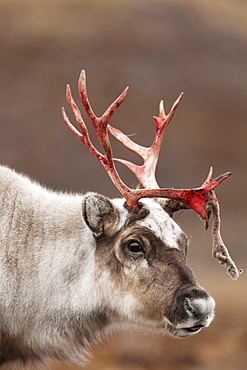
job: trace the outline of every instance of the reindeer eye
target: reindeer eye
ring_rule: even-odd
[[[128,248],[131,252],[136,253],[140,252],[144,253],[144,250],[142,246],[139,241],[135,240],[130,240],[128,244]]]

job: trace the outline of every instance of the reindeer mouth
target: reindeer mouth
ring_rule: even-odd
[[[203,328],[203,325],[197,325],[199,326],[195,326],[188,328],[183,328],[180,330],[184,330],[188,332],[189,333],[195,333],[199,331]]]
[[[200,332],[201,330],[204,326],[202,325],[201,324],[190,327],[178,327],[171,325],[167,323],[167,327],[171,335],[179,338],[183,338],[194,335]]]
[[[178,338],[184,338],[192,336],[198,333],[199,333],[202,328],[203,327],[193,327],[191,328],[183,328],[179,329],[173,328],[170,332],[172,335]]]

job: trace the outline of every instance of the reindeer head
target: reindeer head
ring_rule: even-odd
[[[76,120],[81,130],[81,133],[71,124],[63,107],[62,114],[67,125],[98,160],[102,163],[113,182],[125,199],[112,200],[94,193],[85,194],[83,204],[83,218],[94,235],[96,244],[95,262],[98,267],[98,283],[104,291],[105,298],[115,315],[126,318],[132,323],[145,323],[145,327],[165,328],[172,334],[181,337],[197,333],[201,328],[209,325],[213,318],[214,300],[198,284],[192,272],[186,265],[187,245],[187,237],[177,224],[173,221],[172,216],[176,210],[192,208],[205,220],[207,229],[210,214],[213,215],[212,233],[213,237],[213,254],[220,262],[228,267],[228,272],[233,279],[238,278],[239,272],[231,258],[221,238],[220,229],[219,205],[213,189],[231,174],[227,173],[212,180],[212,168],[202,186],[190,189],[160,189],[155,178],[155,170],[164,133],[182,98],[183,94],[177,99],[168,115],[165,114],[163,102],[160,103],[159,117],[155,117],[156,125],[156,134],[152,145],[148,148],[136,144],[121,132],[108,124],[111,117],[125,99],[128,88],[113,102],[101,117],[97,117],[92,109],[87,96],[85,71],[82,71],[79,80],[79,91],[83,105],[98,137],[104,151],[102,155],[91,143],[86,126],[71,93],[70,87],[67,85],[67,100],[72,109]],[[144,162],[141,167],[127,161],[113,158],[108,134],[108,130],[129,149],[140,155]],[[121,162],[133,171],[142,185],[144,189],[131,189],[120,179],[113,161]],[[117,291],[122,291],[121,299]],[[107,282],[108,287],[103,289]]]
[[[95,277],[97,288],[101,297],[100,305],[101,311],[109,312],[108,317],[114,317],[114,323],[134,326],[168,332],[177,337],[186,337],[197,333],[204,327],[208,327],[214,316],[214,301],[204,289],[199,286],[192,272],[186,264],[187,246],[188,239],[185,234],[163,208],[161,204],[151,199],[143,199],[139,204],[138,210],[129,210],[122,199],[111,200],[95,193],[86,193],[83,203],[83,210],[84,220],[95,236],[96,245],[95,252]]]

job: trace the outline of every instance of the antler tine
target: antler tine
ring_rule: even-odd
[[[112,154],[111,147],[108,135],[107,128],[109,121],[113,115],[124,101],[129,89],[127,86],[125,89],[120,95],[106,110],[101,117],[97,117],[94,113],[89,101],[87,92],[86,83],[86,74],[84,70],[82,70],[79,78],[78,85],[79,92],[81,99],[82,103],[89,118],[93,126],[95,131],[108,159],[108,160],[112,160]]]
[[[116,129],[109,125],[108,127],[113,136],[114,136],[125,145],[126,148],[132,151],[141,156],[144,162],[142,166],[136,165],[126,160],[118,159],[113,159],[127,166],[136,176],[145,189],[159,188],[156,180],[155,173],[157,162],[165,131],[175,112],[183,96],[182,92],[173,105],[167,116],[165,113],[163,100],[161,100],[159,107],[159,117],[154,117],[156,124],[156,131],[154,139],[152,145],[149,147],[144,147],[137,144],[119,130]]]
[[[211,166],[210,165],[209,172],[205,181],[204,184],[208,183],[212,178],[213,171],[213,167]]]
[[[86,84],[86,74],[85,70],[82,70],[79,77],[78,84],[78,88],[81,99],[81,101],[84,107],[86,112],[92,123],[93,123],[96,118],[96,116],[93,111],[90,103],[88,98]]]
[[[142,157],[144,164],[142,165],[137,165],[133,163],[126,160],[114,158],[114,161],[121,163],[128,167],[135,175],[144,188],[159,188],[155,178],[155,173],[156,163],[154,163],[155,159],[151,154],[149,150],[151,148],[146,148],[137,144],[131,140],[128,136],[124,134],[119,130],[108,125],[109,130],[114,137],[124,144],[126,148],[136,153]]]
[[[64,120],[66,124],[71,130],[81,141],[90,151],[93,155],[95,155],[101,162],[103,158],[103,157],[101,153],[94,147],[90,140],[87,128],[83,120],[80,112],[72,96],[70,87],[71,86],[67,85],[66,90],[66,97],[69,104],[74,114],[74,116],[82,132],[78,131],[70,121],[66,113],[64,108],[62,108],[62,113]]]
[[[158,140],[156,141],[160,141],[159,137],[162,133],[162,139],[166,129],[172,118],[175,113],[176,110],[184,95],[184,93],[182,92],[174,103],[168,115],[165,114],[164,103],[164,101],[162,100],[160,101],[159,108],[159,115],[158,117],[154,116],[153,118],[155,119],[156,123],[156,131],[158,131],[159,135],[156,134]]]
[[[108,107],[101,117],[97,117],[93,111],[93,110],[90,104],[88,97],[86,85],[86,75],[85,70],[82,70],[80,74],[79,80],[78,83],[78,88],[82,103],[88,116],[96,131],[97,130],[99,125],[102,130],[102,126],[106,127],[108,125],[109,121],[113,115],[123,102],[125,99],[128,92],[129,87],[127,86],[117,99]]]

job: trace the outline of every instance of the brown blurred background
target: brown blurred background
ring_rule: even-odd
[[[128,134],[135,134],[134,141],[150,146],[154,133],[154,123],[152,116],[158,114],[158,102],[163,98],[168,110],[182,90],[186,94],[167,132],[158,167],[157,177],[161,187],[194,187],[202,184],[210,165],[214,166],[214,176],[232,170],[233,176],[218,188],[217,193],[221,203],[223,236],[233,258],[239,267],[247,269],[246,236],[246,149],[247,127],[246,123],[247,63],[247,3],[243,0],[97,0],[0,0],[0,116],[0,143],[1,163],[8,165],[55,189],[77,191],[93,190],[112,197],[119,196],[101,166],[64,125],[60,111],[64,104],[69,112],[65,97],[65,84],[70,83],[77,101],[77,81],[81,68],[86,69],[90,99],[97,114],[101,114],[126,86],[131,85],[128,97],[110,123]],[[202,224],[194,212],[185,212],[175,218],[191,238],[188,261],[199,281],[215,297],[217,304],[216,318],[211,327],[192,338],[184,340],[130,333],[117,334],[94,349],[94,357],[86,370],[159,369],[174,370],[183,369],[218,370],[247,369],[247,315],[246,272],[236,281],[232,281],[225,271],[211,256],[211,243],[210,232],[205,232]],[[115,155],[137,161],[141,161],[112,140]],[[124,180],[131,186],[136,186],[136,181],[126,168],[118,167]],[[51,363],[53,370],[82,369],[75,365]]]

